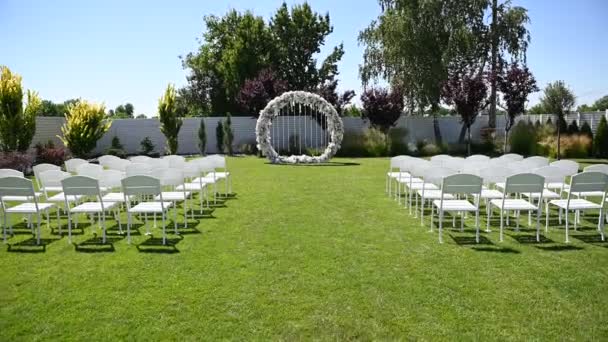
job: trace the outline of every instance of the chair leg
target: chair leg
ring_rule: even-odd
[[[60,237],[62,235],[62,231],[60,219],[60,211],[59,204],[56,208],[57,220],[58,229]],[[48,219],[48,214],[47,217]]]
[[[577,228],[577,224],[578,218],[580,212],[577,210],[575,210],[574,213],[574,229],[576,232]]]
[[[567,243],[571,242],[569,240],[569,212],[566,208],[565,213],[565,231],[566,237],[565,242]]]
[[[40,245],[41,237],[41,216],[39,212],[37,214],[37,245]]]
[[[539,201],[538,206],[536,222],[536,238],[537,242],[540,242],[540,222],[541,208],[541,204]]]
[[[549,214],[549,203],[547,200],[545,203],[546,220],[545,228],[545,232],[548,232]]]
[[[162,222],[163,238],[163,245],[166,245],[166,238],[165,221],[165,212],[163,212],[161,216],[162,216]]]
[[[606,215],[603,209],[600,209],[600,212],[599,223],[601,226],[600,235],[601,233],[601,240],[604,241],[605,241],[605,223],[603,219],[604,216]]]
[[[465,214],[464,212],[460,212],[461,221],[461,225],[460,230],[462,232],[464,232],[464,222]]]
[[[442,234],[442,229],[443,215],[443,211],[442,209],[438,209],[439,211],[439,242],[442,243],[443,243]]]
[[[431,205],[431,213],[430,228],[430,232],[433,232],[434,216],[434,206],[435,206],[432,202]]]
[[[105,245],[106,241],[106,216],[105,211],[101,213],[102,234],[102,241]]]
[[[178,209],[177,202],[174,202],[174,231],[177,236],[179,234],[177,224],[177,213]]]
[[[490,221],[492,210],[491,203],[486,202],[486,219],[487,217],[486,224],[486,232],[490,232]]]
[[[504,230],[503,221],[503,212],[504,212],[501,208],[500,213],[500,236],[499,241],[502,242],[503,242],[503,228]]]
[[[477,209],[475,213],[476,213],[475,219],[476,229],[476,243],[479,243],[480,238],[479,219],[479,209]]]
[[[8,214],[5,212],[3,216],[3,241],[6,245],[7,241],[7,231],[6,233],[7,226],[7,222],[8,222],[7,218]]]

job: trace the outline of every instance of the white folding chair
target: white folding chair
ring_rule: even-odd
[[[128,177],[142,175],[150,175],[152,170],[152,168],[149,164],[143,163],[138,163],[134,162],[126,166],[126,176]]]
[[[72,175],[67,172],[56,170],[49,170],[41,173],[39,177],[46,200],[48,202],[56,204],[56,212],[58,223],[60,220],[60,206],[65,203],[77,203],[84,197],[80,195],[66,195],[63,191],[62,181]],[[67,212],[69,209],[69,205],[64,208]],[[48,194],[50,193],[55,193],[52,195]],[[61,225],[59,225],[59,229],[61,229]]]
[[[226,157],[222,155],[212,155],[207,157],[211,163],[214,169],[214,179],[218,180],[224,180],[224,184],[225,188],[224,190],[224,194],[226,197],[228,193],[232,193],[232,189],[231,174],[228,169],[226,161]],[[218,169],[221,170],[223,171],[218,171]]]
[[[12,225],[8,219],[8,214],[27,214],[30,216],[35,214],[37,217],[37,232],[35,232],[37,244],[40,244],[41,232],[40,226],[41,220],[41,213],[46,211],[47,217],[47,225],[50,229],[49,214],[49,209],[54,205],[51,203],[39,203],[35,193],[32,181],[25,178],[11,176],[0,178],[0,209],[2,209],[3,219],[3,235],[4,243],[7,243],[7,227],[12,235],[13,231]],[[5,199],[10,197],[20,197],[31,198],[32,202],[21,203],[12,207],[8,207]],[[33,234],[33,225],[29,224]]]
[[[44,163],[33,166],[32,170],[33,170],[37,186],[40,188],[42,187],[41,183],[39,178],[41,173],[46,171],[53,170],[61,171],[60,167],[56,165],[45,163]]]
[[[521,174],[514,175],[507,177],[502,199],[494,199],[489,202],[492,207],[497,207],[500,211],[500,241],[503,242],[504,216],[504,212],[512,211],[516,213],[516,228],[519,232],[519,211],[537,211],[536,224],[536,239],[540,242],[539,229],[540,210],[545,179],[541,176],[536,174],[526,173]],[[527,200],[520,198],[508,198],[509,195],[514,194],[519,195],[527,192],[528,194],[537,193],[539,205],[537,206]],[[490,220],[488,217],[487,226],[489,230]]]
[[[116,170],[121,172],[126,175],[126,169],[132,162],[128,160],[122,159],[118,159],[116,160],[109,160],[107,165],[105,166],[109,169],[112,170]]]
[[[0,169],[0,178],[9,177],[14,177],[25,178],[23,172],[17,170],[9,169]],[[5,199],[6,202],[23,202],[32,201],[33,199],[32,197],[24,196],[6,196]],[[40,192],[35,192],[35,197],[39,199],[42,195],[42,193]]]
[[[105,170],[101,173],[100,180],[100,187],[107,189],[108,191],[107,193],[103,194],[102,201],[107,202],[117,202],[121,203],[121,204],[125,202],[125,195],[121,192],[122,186],[121,181],[124,177],[123,173],[117,170]]]
[[[434,168],[439,168],[439,166],[436,166],[431,163],[427,161],[423,161],[413,164],[410,170],[411,176],[408,183],[404,183],[404,187],[407,191],[408,197],[408,203],[410,214],[412,213],[412,200],[414,200],[414,206],[415,204],[414,213],[415,217],[417,217],[418,203],[418,196],[417,191],[422,189],[431,190],[437,190],[440,188],[433,183],[423,181],[423,177],[428,173],[428,171]],[[420,182],[415,182],[414,179],[420,179]]]
[[[170,167],[169,160],[165,159],[157,158],[151,158],[146,161],[146,164],[150,166],[152,170],[168,169]]]
[[[512,153],[507,153],[509,154],[505,154],[499,157],[501,159],[509,161],[521,161],[525,158],[523,156],[518,154]]]
[[[572,176],[578,173],[579,171],[579,163],[576,162],[571,160],[559,160],[553,162],[548,165],[552,166],[557,167],[565,171],[568,175],[568,176]]]
[[[161,214],[162,219],[163,245],[166,244],[166,225],[165,220],[167,212],[173,203],[163,200],[160,180],[150,176],[137,175],[126,178],[122,180],[123,193],[125,194],[125,200],[127,204],[127,215],[128,219],[127,228],[128,243],[130,244],[131,240],[130,232],[132,223],[132,214]],[[159,200],[149,201],[141,201],[131,208],[131,204],[130,195],[142,199],[145,197],[154,197],[159,196]],[[149,228],[146,224],[147,231],[146,235],[150,235]]]
[[[186,162],[186,160],[183,156],[175,155],[168,155],[161,158],[169,162],[169,168],[178,169],[182,169]]]
[[[62,180],[63,192],[66,196],[65,204],[68,214],[68,242],[71,243],[72,219],[72,215],[85,214],[90,214],[92,221],[95,214],[101,217],[100,224],[102,231],[102,242],[106,244],[106,212],[113,212],[118,223],[120,232],[122,232],[119,215],[117,210],[119,202],[107,202],[103,201],[98,179],[86,176],[72,176]],[[94,198],[97,200],[91,201],[86,201],[71,208],[67,199],[70,196],[81,196],[85,198]]]
[[[395,192],[395,198],[400,205],[401,199],[402,187],[404,195],[408,195],[406,192],[407,188],[405,186],[406,184],[410,184],[423,181],[419,178],[413,177],[411,174],[413,168],[420,162],[429,163],[428,161],[418,158],[411,157],[402,159],[399,163],[399,176],[395,180],[397,188]],[[407,199],[403,199],[406,206],[407,206]],[[411,209],[410,212],[411,215]]]
[[[492,166],[489,166],[480,170],[476,175],[480,176],[483,180],[483,186],[480,194],[479,199],[484,201],[487,221],[491,219],[492,210],[489,202],[494,199],[499,199],[503,198],[503,192],[496,188],[496,184],[503,184],[503,189],[507,178],[513,173],[507,168],[495,165]],[[486,232],[491,232],[489,225],[486,225]]]
[[[392,195],[392,186],[393,180],[397,179],[402,175],[399,169],[400,167],[401,161],[410,158],[409,156],[405,156],[401,155],[403,156],[398,156],[390,158],[389,169],[387,172],[386,177],[385,191],[389,197]],[[410,175],[406,173],[403,176]]]
[[[558,167],[549,165],[547,166],[535,169],[532,173],[542,176],[544,178],[545,186],[542,192],[542,198],[545,204],[546,224],[545,231],[548,231],[549,209],[549,201],[555,199],[561,198],[561,193],[564,187],[565,180],[568,175],[568,171]],[[542,203],[538,202],[540,193],[532,193],[522,192],[522,197],[528,198],[532,201],[537,201],[539,205]],[[559,184],[561,184],[561,188],[558,187],[559,193],[551,190]],[[530,221],[530,213],[529,215],[529,223]]]
[[[576,212],[588,210],[599,210],[598,229],[600,232],[602,241],[605,240],[603,215],[605,215],[606,197],[606,192],[608,189],[608,175],[600,172],[583,172],[572,177],[571,180],[567,199],[552,200],[549,203],[556,206],[561,209],[565,210],[565,229],[566,243],[570,242],[569,237],[569,222],[568,217],[571,210]],[[601,194],[601,200],[600,204],[581,198],[573,198],[572,195],[576,193],[596,193]],[[577,230],[577,217],[575,217],[574,224],[574,229]]]
[[[482,179],[478,176],[467,174],[455,174],[443,178],[441,189],[441,198],[433,201],[433,207],[431,215],[431,230],[433,224],[434,208],[437,208],[439,220],[439,242],[443,244],[443,222],[444,212],[455,212],[461,214],[461,231],[464,231],[464,212],[475,212],[476,230],[476,242],[479,243],[479,200],[474,204],[465,199],[447,199],[443,197],[449,194],[452,195],[463,195],[467,196],[471,195],[480,194],[482,186]]]
[[[66,160],[65,163],[65,170],[73,174],[77,172],[77,168],[81,165],[89,163],[86,160],[78,158],[71,158],[73,159]]]
[[[111,164],[117,162],[115,161],[120,160],[122,159],[118,157],[113,155],[103,155],[97,158],[97,159],[100,166],[109,168]]]
[[[445,177],[455,174],[456,172],[451,169],[438,167],[440,168],[431,168],[422,178],[423,180],[423,188],[416,191],[421,200],[421,226],[424,226],[424,209],[427,199],[431,206],[431,210],[433,210],[432,201],[438,199],[442,198],[442,193],[439,187]],[[443,194],[443,198],[449,200],[455,199],[454,195],[450,194]],[[433,184],[433,188],[424,185]]]
[[[600,172],[606,174],[608,174],[608,164],[594,164],[596,165],[591,165],[584,168],[584,172]]]
[[[76,172],[77,170],[77,175],[89,177],[99,180],[100,176],[103,171],[103,166],[96,164],[86,163],[78,166]]]
[[[203,201],[206,200],[207,208],[209,208],[209,201],[207,188],[213,184],[215,189],[216,181],[212,172],[215,169],[204,159],[198,159],[187,162],[183,169],[184,177],[190,181],[176,187],[176,191],[195,191],[199,192],[200,212],[201,214],[203,211]]]
[[[465,161],[468,163],[479,163],[477,162],[485,163],[489,161],[490,159],[490,157],[484,155],[478,154],[474,155],[472,155],[465,158]]]
[[[527,171],[528,172],[541,167],[548,166],[549,164],[549,159],[545,157],[536,156],[532,156],[525,159],[521,161],[523,166]]]
[[[152,175],[160,179],[162,187],[168,187],[170,191],[163,191],[161,195],[156,196],[155,199],[160,201],[162,196],[162,200],[173,202],[174,210],[174,221],[175,233],[178,234],[177,225],[178,202],[184,202],[184,210],[185,228],[187,228],[187,220],[188,204],[187,202],[191,195],[191,191],[186,191],[184,187],[179,188],[182,190],[177,190],[177,187],[181,186],[186,183],[183,170],[170,168],[162,170],[157,175]]]

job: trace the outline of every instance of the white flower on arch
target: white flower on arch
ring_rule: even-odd
[[[334,107],[322,97],[316,94],[302,91],[291,91],[283,94],[270,101],[267,105],[260,113],[256,126],[256,139],[258,149],[273,163],[287,163],[291,164],[304,163],[322,163],[327,161],[334,156],[340,147],[342,141],[344,130],[342,121]],[[298,104],[313,108],[327,118],[327,128],[329,132],[329,142],[323,153],[319,156],[300,155],[282,156],[273,148],[271,141],[271,133],[272,119],[280,115],[280,109]]]

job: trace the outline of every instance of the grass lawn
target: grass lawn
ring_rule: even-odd
[[[443,246],[438,243],[436,233],[430,233],[427,219],[425,227],[383,192],[388,159],[334,159],[344,166],[290,166],[270,165],[260,158],[233,158],[229,160],[236,197],[217,207],[209,217],[199,219],[195,229],[184,230],[183,238],[171,235],[174,246],[161,248],[152,244],[160,237],[158,228],[151,243],[146,235],[134,235],[135,245],[128,245],[126,239],[116,234],[115,222],[110,220],[112,249],[86,245],[93,237],[93,228],[87,227],[73,241],[84,246],[78,250],[43,225],[44,249],[19,245],[32,239],[23,226],[0,252],[0,341],[56,339],[60,340],[213,340],[223,338],[259,339],[314,339],[541,340],[608,340],[608,243],[600,242],[595,226],[596,218],[585,220],[568,245],[564,244],[564,228],[552,229],[539,244],[530,242],[533,231],[523,224],[521,233],[508,230],[504,243],[499,243],[497,229],[484,234],[483,244],[473,245],[472,219],[468,221],[465,233],[447,230]]]

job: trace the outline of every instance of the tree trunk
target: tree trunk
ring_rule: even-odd
[[[561,117],[559,115],[557,121],[558,122],[557,129],[557,157],[556,155],[557,160],[560,160],[560,141],[561,143],[560,134],[560,126],[559,121]]]
[[[497,85],[496,74],[498,66],[498,46],[499,42],[497,32],[497,6],[498,8],[497,0],[492,0],[492,7],[491,40],[491,71],[492,75],[490,85],[491,90],[490,99],[490,106],[489,111],[488,126],[491,128],[496,128],[496,118],[497,96]]]
[[[505,129],[504,143],[503,150],[503,154],[506,154],[507,152],[508,136],[509,131]]]
[[[459,137],[458,143],[463,145],[464,141],[467,131],[467,127],[465,123],[463,123],[459,136]]]
[[[470,156],[471,154],[471,128],[469,125],[467,129],[468,133],[467,150],[467,156]]]

